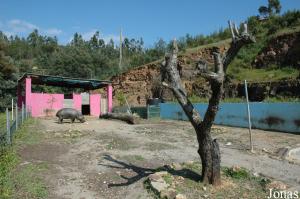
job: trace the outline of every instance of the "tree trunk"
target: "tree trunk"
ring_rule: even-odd
[[[199,148],[198,150],[198,154],[200,155],[202,166],[202,180],[203,182],[208,184],[219,185],[221,184],[220,171],[220,164],[221,160],[219,146],[216,140],[212,140],[211,136],[206,136],[206,137],[202,139],[198,139]],[[208,132],[203,132],[208,135],[210,133]]]
[[[223,95],[223,83],[227,68],[242,46],[246,44],[255,42],[254,38],[249,33],[248,35],[247,25],[244,25],[244,30],[241,35],[233,23],[229,22],[232,35],[232,42],[230,47],[224,57],[222,57],[218,49],[214,48],[214,58],[215,68],[214,72],[207,71],[206,62],[200,61],[197,66],[197,73],[209,81],[211,86],[212,95],[209,101],[209,105],[202,121],[200,115],[188,98],[184,87],[181,81],[179,73],[177,69],[177,55],[178,49],[175,39],[173,43],[172,53],[166,56],[164,61],[161,66],[161,73],[162,85],[172,90],[173,94],[177,99],[196,132],[198,144],[199,144],[198,153],[200,156],[202,164],[202,182],[210,184],[217,185],[221,185],[220,165],[221,159],[219,146],[216,139],[213,140],[211,136],[211,128],[218,110],[220,101]]]

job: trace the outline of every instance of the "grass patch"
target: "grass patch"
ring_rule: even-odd
[[[224,168],[223,170],[223,174],[224,172],[225,176],[230,177],[236,179],[246,179],[250,177],[250,173],[244,168],[230,167],[232,168]]]
[[[275,38],[282,35],[289,34],[293,33],[298,32],[300,31],[300,26],[296,26],[294,27],[289,27],[283,28],[279,30],[275,33],[272,35],[270,35],[271,38]]]
[[[165,182],[175,189],[177,194],[181,193],[187,197],[192,199],[201,198],[213,198],[217,199],[230,198],[245,198],[249,199],[258,198],[265,198],[268,196],[268,192],[264,189],[269,182],[270,184],[270,180],[258,177],[253,176],[249,171],[243,168],[222,168],[221,176],[222,180],[222,185],[217,187],[210,185],[204,184],[195,179],[190,176],[186,175],[187,171],[195,172],[201,174],[201,162],[192,162],[190,163],[185,163],[181,164],[183,173],[179,171],[177,173],[173,171],[171,172],[167,170],[168,173],[162,177]],[[151,186],[149,179],[145,179],[144,186],[150,193],[155,198],[160,198],[159,195],[160,193],[155,192]],[[161,168],[158,168],[157,171],[161,171]]]
[[[229,67],[228,70],[228,75],[234,76],[234,80],[239,81],[244,81],[245,79],[249,81],[261,82],[265,82],[267,80],[273,81],[277,80],[286,79],[295,79],[299,76],[299,72],[297,69],[288,67],[277,69],[253,69],[245,68]]]
[[[14,136],[15,136],[15,143],[17,146],[24,145],[34,145],[40,143],[40,142],[43,137],[42,133],[38,132],[35,127],[38,125],[38,120],[30,118],[24,123],[23,123],[22,127],[18,129]]]
[[[37,173],[40,173],[48,169],[48,166],[44,163],[40,163],[42,164],[30,164],[26,165],[18,171],[17,171],[15,176],[13,177],[14,185],[14,186],[19,188],[14,194],[15,199],[16,198],[24,198],[24,196],[28,197],[29,198],[46,198],[48,194],[47,189],[47,188],[40,177],[38,177]]]
[[[188,54],[196,52],[202,49],[207,48],[218,46],[224,45],[228,46],[230,43],[232,39],[227,39],[223,40],[216,42],[204,45],[198,46],[199,47],[189,48],[185,50],[185,52],[179,54]]]
[[[168,184],[172,184],[173,180],[174,179],[172,175],[168,173],[168,174],[163,176],[164,181]]]
[[[19,158],[18,158],[14,149],[10,147],[6,147],[8,148],[2,148],[0,152],[0,198],[11,198],[15,191],[14,184],[11,178],[12,176],[12,170],[15,168],[19,161]]]
[[[272,103],[281,102],[300,102],[300,98],[292,97],[283,97],[280,96],[276,97],[268,97],[263,101],[266,102]]]
[[[13,198],[47,198],[47,190],[42,181],[38,176],[39,173],[44,170],[47,169],[47,165],[43,163],[35,165],[31,164],[23,165],[24,166],[18,165],[20,163],[20,159],[17,154],[17,148],[24,145],[31,145],[39,143],[41,138],[39,134],[34,130],[34,126],[37,125],[37,120],[29,119],[24,122],[22,126],[15,132],[12,146],[1,147],[0,156],[0,198],[6,199]]]

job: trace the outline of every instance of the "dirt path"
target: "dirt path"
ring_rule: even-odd
[[[49,189],[49,198],[61,199],[126,198],[130,199],[139,198],[151,198],[143,187],[143,178],[151,173],[151,169],[174,162],[199,161],[194,132],[188,122],[161,121],[136,125],[128,125],[122,122],[93,119],[89,118],[88,122],[84,124],[79,123],[69,124],[71,123],[57,124],[55,120],[40,120],[39,128],[44,138],[40,144],[24,147],[20,152],[23,162],[43,162],[47,164],[49,169],[42,174]],[[279,159],[268,157],[279,148],[288,145],[295,146],[300,143],[300,136],[289,134],[254,130],[254,135],[258,140],[255,146],[257,150],[257,154],[250,154],[245,149],[247,141],[247,129],[221,127],[221,129],[216,129],[214,135],[221,141],[222,165],[227,166],[238,165],[267,176],[273,177],[286,183],[293,188],[300,189],[300,166]],[[226,146],[229,141],[232,145]]]

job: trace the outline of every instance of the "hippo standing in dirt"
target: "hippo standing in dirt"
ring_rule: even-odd
[[[62,123],[63,121],[63,119],[71,119],[72,124],[75,120],[76,119],[83,123],[84,121],[85,123],[85,119],[82,114],[83,113],[81,113],[75,109],[71,108],[62,108],[64,109],[60,109],[56,114],[56,115],[59,119],[59,123]]]

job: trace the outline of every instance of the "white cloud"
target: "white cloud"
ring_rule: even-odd
[[[64,32],[63,31],[59,29],[55,28],[51,28],[45,29],[41,28],[38,26],[29,22],[23,20],[17,19],[14,19],[10,20],[5,23],[2,23],[0,20],[0,27],[1,27],[5,30],[3,31],[7,36],[16,35],[22,35],[27,34],[31,32],[36,29],[39,30],[40,33],[51,36],[58,35],[59,35]]]
[[[120,40],[120,36],[118,35],[110,34],[106,36],[105,36],[102,38],[105,42],[106,44],[109,43],[110,40],[112,39],[113,40],[115,45],[118,44],[119,45]]]
[[[13,20],[8,21],[8,27],[11,32],[18,33],[27,33],[33,31],[35,29],[39,29],[39,27],[31,23],[17,19],[13,19]]]
[[[8,31],[4,31],[3,33],[8,37],[16,35],[15,33]]]
[[[117,44],[118,45],[120,41],[119,35],[111,34],[109,34],[107,35],[100,32],[100,38],[103,39],[106,44],[112,39],[113,40],[115,45]],[[82,38],[86,41],[90,40],[93,35],[94,35],[97,30],[95,29],[93,29],[87,32],[85,32],[82,34]]]
[[[47,29],[43,31],[45,34],[51,36],[56,35],[60,35],[63,31],[59,29],[55,28],[49,28],[51,29]]]
[[[82,38],[86,41],[90,40],[90,38],[94,35],[97,30],[95,29],[93,29],[89,31],[82,34]]]

